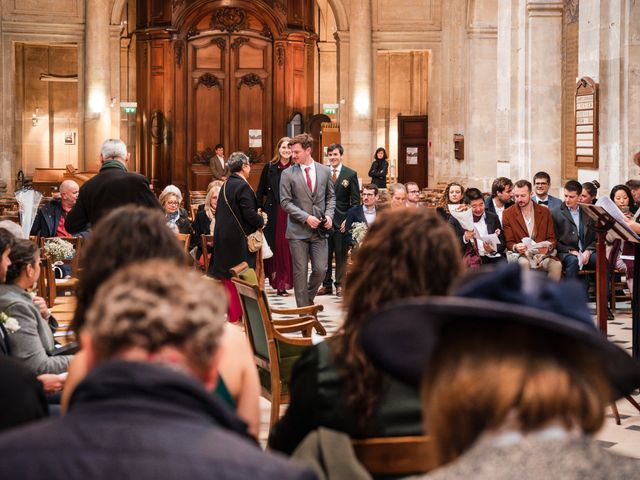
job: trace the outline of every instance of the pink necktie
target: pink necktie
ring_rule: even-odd
[[[306,179],[309,190],[312,191],[312,183],[309,172],[310,171],[310,167],[305,167]]]

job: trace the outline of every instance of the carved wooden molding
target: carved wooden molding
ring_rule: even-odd
[[[267,25],[264,25],[262,30],[261,33],[262,36],[271,40],[273,40],[273,36],[270,30]]]
[[[200,32],[199,31],[196,27],[197,26],[193,26],[188,30],[187,34],[187,38],[195,37],[195,36],[199,35]]]
[[[196,89],[201,85],[205,86],[206,88],[221,87],[220,83],[217,77],[215,77],[212,73],[207,72],[202,75],[196,79],[194,87]]]
[[[286,17],[287,11],[287,7],[286,0],[275,0],[275,8],[278,12]]]
[[[246,29],[247,25],[247,14],[243,9],[234,7],[224,7],[224,8],[217,10],[213,13],[210,25],[212,29],[217,30],[226,31],[230,33]]]
[[[251,40],[247,37],[239,37],[235,38],[231,45],[231,48],[235,50],[237,49],[244,44],[248,43]]]
[[[253,73],[249,73],[241,77],[238,84],[238,87],[245,85],[251,88],[258,85],[262,88],[264,87],[262,80],[257,74]]]
[[[185,0],[173,0],[172,5],[172,9],[175,11],[181,7],[182,7],[185,2]]]
[[[215,151],[210,147],[208,147],[200,153],[197,153],[193,156],[192,163],[209,164],[211,158],[215,156]]]
[[[276,46],[276,60],[277,64],[280,68],[284,66],[285,58],[285,51],[284,46],[280,44]]]
[[[210,44],[214,44],[218,46],[220,50],[224,51],[226,47],[226,40],[222,37],[217,36],[219,37],[216,37],[212,38]]]
[[[571,24],[579,21],[579,0],[564,0],[564,18],[565,24]]]
[[[184,42],[181,40],[177,40],[174,44],[174,48],[175,62],[179,69],[181,67],[184,50]]]

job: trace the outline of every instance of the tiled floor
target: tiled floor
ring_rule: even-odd
[[[621,426],[616,425],[611,411],[607,411],[607,418],[603,428],[596,437],[604,448],[608,448],[617,453],[640,458],[640,412],[624,399],[617,402],[618,409],[621,417]],[[608,333],[611,340],[631,352],[631,313],[629,303],[620,303],[614,320],[609,322]],[[316,302],[324,305],[324,311],[320,313],[319,317],[330,336],[338,329],[343,317],[341,301],[338,297],[331,295],[316,297]],[[266,444],[269,426],[270,402],[261,398],[261,416],[262,422],[260,436],[261,444]],[[268,289],[269,300],[272,305],[282,307],[295,307],[295,300],[293,295],[285,298],[277,296],[273,290]],[[634,395],[635,400],[640,402],[640,395]]]

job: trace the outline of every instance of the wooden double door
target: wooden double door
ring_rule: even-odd
[[[196,36],[187,40],[187,73],[191,87],[186,89],[187,119],[186,133],[187,155],[198,163],[205,164],[211,155],[216,144],[221,143],[225,146],[225,156],[236,150],[247,152],[256,160],[266,160],[272,151],[272,118],[273,80],[272,75],[273,40],[250,31]]]

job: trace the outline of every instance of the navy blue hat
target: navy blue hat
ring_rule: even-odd
[[[473,274],[451,297],[430,297],[409,299],[386,307],[374,314],[364,327],[361,336],[361,343],[366,353],[377,367],[406,382],[415,385],[419,384],[427,364],[438,342],[439,332],[445,324],[471,320],[475,322],[499,322],[544,330],[566,337],[568,347],[575,342],[586,344],[599,362],[613,389],[616,399],[626,395],[640,385],[640,364],[631,358],[623,349],[608,341],[596,327],[586,304],[586,294],[584,285],[574,279],[558,283],[550,280],[541,273],[521,269],[517,264],[505,264],[494,271]]]

